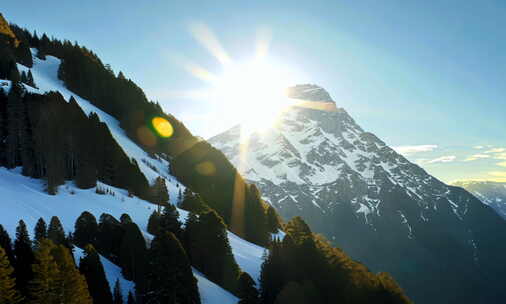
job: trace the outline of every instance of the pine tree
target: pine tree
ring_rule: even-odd
[[[119,260],[122,271],[125,278],[133,281],[136,283],[136,287],[140,292],[145,288],[146,265],[146,258],[147,250],[145,240],[138,226],[134,223],[124,225],[125,232],[121,243]]]
[[[23,299],[15,287],[15,280],[13,276],[14,269],[11,266],[8,258],[4,249],[0,246],[0,304],[16,304],[22,302]]]
[[[84,211],[77,219],[74,228],[74,243],[79,247],[83,247],[88,244],[94,244],[98,233],[98,225],[95,217],[91,213]]]
[[[149,234],[155,235],[159,233],[160,231],[160,219],[161,215],[156,211],[157,210],[153,211],[148,220],[147,230]]]
[[[34,243],[37,244],[42,240],[42,239],[47,238],[47,227],[46,223],[43,218],[39,218],[34,229]]]
[[[100,217],[97,236],[96,241],[96,249],[104,256],[109,259],[114,263],[119,263],[119,259],[122,240],[124,236],[125,229],[121,223],[115,218],[109,214],[103,213]]]
[[[51,304],[55,303],[76,304],[91,304],[92,300],[89,294],[85,278],[79,272],[76,268],[72,257],[69,250],[62,245],[55,245],[50,239],[44,239],[40,242],[38,250],[35,252],[36,262],[33,266],[34,277],[30,284],[30,293],[31,303]]]
[[[270,240],[270,236],[267,225],[266,214],[263,201],[261,200],[259,191],[255,185],[251,184],[252,185],[246,185],[245,201],[244,208],[244,228],[247,240],[248,240],[256,244],[267,245]]]
[[[25,37],[21,37],[21,41],[18,46],[14,51],[14,52],[16,56],[16,60],[22,64],[30,68],[33,64],[32,56],[29,47],[29,42],[22,38],[24,38]],[[18,38],[20,38],[19,35]]]
[[[28,283],[33,277],[31,265],[34,261],[34,255],[32,249],[32,243],[29,237],[27,229],[25,224],[23,220],[20,220],[18,225],[16,229],[16,238],[14,242],[14,252],[16,259],[15,267],[17,287],[21,290],[22,294],[26,294]]]
[[[51,218],[50,223],[48,229],[47,236],[54,244],[59,245],[67,245],[65,234],[64,230],[60,221],[58,217],[54,216],[52,217]]]
[[[305,238],[310,238],[312,237],[312,233],[309,227],[300,216],[296,216],[289,221],[285,227],[285,232],[291,235],[295,242],[299,243],[300,242]]]
[[[153,198],[154,202],[160,207],[161,206],[167,206],[168,203],[169,205],[169,196],[165,181],[166,180],[161,177],[160,176],[156,178],[153,188],[153,193],[154,191]]]
[[[54,245],[54,248],[51,252],[57,265],[59,272],[58,280],[59,280],[58,303],[75,304],[92,304],[93,301],[89,293],[85,277],[81,274],[79,272],[75,265],[73,258],[70,253],[69,249],[62,245]]]
[[[104,269],[98,254],[92,244],[88,244],[84,249],[84,256],[80,259],[79,266],[79,271],[85,276],[89,291],[94,303],[100,303],[109,304],[113,302],[112,294],[111,293],[109,284],[106,278]]]
[[[8,78],[10,80],[14,83],[16,83],[20,82],[21,78],[20,79],[20,74],[14,62],[13,62]]]
[[[27,76],[27,84],[35,88],[36,88],[36,86],[34,82],[33,76],[31,72],[31,70],[29,70]]]
[[[152,242],[149,252],[148,278],[148,282],[146,294],[146,303],[167,303],[196,304],[200,303],[200,297],[198,291],[196,279],[193,276],[190,263],[186,254],[182,246],[173,233],[169,232],[163,232],[156,235]]]
[[[278,233],[281,228],[281,221],[273,207],[270,204],[267,209],[266,214],[267,227],[270,233]]]
[[[128,214],[124,213],[120,216],[120,221],[122,225],[124,225],[128,224],[133,223],[132,219],[131,218]]]
[[[182,209],[198,214],[204,213],[210,210],[209,206],[203,201],[199,194],[196,194],[187,188],[186,188],[184,192],[183,196],[178,206]]]
[[[27,84],[28,80],[27,81],[27,76],[25,72],[26,71],[23,71],[21,72],[20,81],[23,83]]]
[[[284,257],[281,251],[281,244],[278,240],[274,240],[271,244],[271,247],[267,254],[264,256],[264,260],[261,266],[260,281],[260,294],[261,302],[267,304],[273,304],[278,293],[280,292],[284,285],[286,280],[286,275],[284,272]]]
[[[179,220],[179,213],[174,205],[169,204],[165,206],[162,213],[160,217],[160,228],[162,232],[170,232],[174,233],[178,237],[180,237],[182,233],[181,224]]]
[[[237,280],[239,279],[240,271],[239,267],[234,259],[228,239],[226,227],[221,217],[213,210],[198,216],[190,214],[186,223],[184,238],[192,264],[200,271],[205,274],[207,278],[228,290],[234,293],[237,292]]]
[[[15,259],[11,239],[9,235],[0,223],[0,247],[2,247],[5,251],[6,255],[8,258],[11,265],[15,265]]]
[[[6,127],[7,135],[5,141],[5,145],[6,149],[5,153],[6,159],[6,168],[13,168],[21,164],[21,157],[20,152],[21,148],[20,143],[20,135],[22,127],[22,113],[23,115],[22,94],[23,89],[18,82],[13,82],[10,90],[8,94],[7,105],[7,123]]]
[[[35,253],[35,258],[36,262],[33,266],[33,280],[30,281],[30,291],[29,293],[30,303],[37,304],[49,304],[58,303],[58,298],[61,291],[61,275],[55,260],[50,251],[56,247],[50,240],[44,239],[39,244],[38,249]]]
[[[255,286],[256,284],[249,274],[245,272],[240,274],[239,282],[238,295],[240,299],[239,304],[259,304],[259,293]]]
[[[123,297],[121,291],[120,283],[118,279],[117,279],[114,286],[113,297],[113,304],[123,304]],[[102,303],[101,301],[100,303]]]

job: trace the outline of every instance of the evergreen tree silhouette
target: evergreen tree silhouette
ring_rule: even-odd
[[[235,294],[237,291],[237,285],[240,273],[239,267],[234,259],[228,239],[226,227],[222,219],[214,210],[208,212],[197,216],[190,214],[187,220],[184,235],[191,261],[196,268],[207,276],[207,278]]]
[[[124,277],[135,282],[137,290],[142,292],[145,288],[146,274],[146,258],[147,250],[145,240],[138,226],[134,223],[131,223],[124,225],[125,232],[121,243],[119,261]]]
[[[106,278],[104,269],[98,254],[92,244],[88,244],[84,249],[84,256],[80,259],[79,264],[79,271],[85,276],[89,291],[94,303],[100,303],[109,304],[113,302],[113,300],[109,284]]]
[[[79,247],[83,247],[88,244],[95,244],[96,239],[98,232],[98,225],[95,217],[89,212],[85,211],[78,217],[75,223],[74,228],[74,243]]]
[[[51,253],[55,246],[50,240],[44,239],[39,244],[38,249],[35,253],[35,264],[33,264],[33,280],[30,281],[30,291],[29,293],[30,303],[57,303],[61,285],[60,278],[61,278],[59,270],[55,260]]]
[[[256,304],[260,303],[259,300],[259,293],[255,286],[256,284],[249,274],[245,272],[242,272],[239,279],[238,295],[240,299],[239,304]]]
[[[109,214],[103,213],[100,217],[98,228],[98,233],[96,237],[96,247],[99,252],[110,260],[115,263],[119,263],[119,259],[121,246],[125,231],[124,225],[123,225],[115,218]]]
[[[47,225],[43,218],[39,218],[39,219],[36,224],[34,230],[34,243],[37,244],[43,239],[47,238]]]
[[[156,209],[155,211],[153,211],[148,220],[147,230],[150,234],[155,235],[159,233],[160,231],[160,221],[161,216]]]
[[[5,251],[6,256],[9,260],[11,266],[15,265],[15,260],[13,248],[12,241],[9,235],[0,223],[0,247],[2,247]]]
[[[23,301],[22,297],[16,288],[15,277],[14,279],[13,274],[14,270],[10,264],[9,260],[4,249],[0,246],[0,303],[11,304],[15,304],[19,303]]]
[[[169,303],[196,304],[200,303],[200,298],[197,286],[197,282],[193,275],[190,263],[186,254],[182,246],[173,233],[169,232],[161,232],[154,237],[149,251],[148,280],[146,295],[146,303]]]
[[[33,77],[31,70],[29,70],[27,76],[27,84],[35,88],[36,88],[36,87]]]
[[[18,287],[22,294],[26,294],[28,283],[32,278],[33,276],[31,265],[34,261],[34,255],[32,249],[32,243],[29,237],[27,229],[25,224],[23,220],[20,220],[18,225],[16,229],[16,238],[14,242],[14,253],[16,258],[14,267],[16,275],[16,283]]]
[[[93,301],[89,293],[85,277],[77,269],[69,249],[63,245],[54,245],[54,249],[50,250],[56,262],[59,272],[60,289],[58,293],[58,303],[79,304],[91,304]]]

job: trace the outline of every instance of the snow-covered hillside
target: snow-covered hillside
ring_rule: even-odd
[[[73,231],[75,220],[84,211],[88,211],[98,218],[103,213],[108,213],[119,219],[123,213],[129,214],[133,221],[137,223],[148,242],[152,237],[147,231],[147,223],[149,216],[155,209],[154,205],[135,197],[129,197],[127,191],[102,184],[99,186],[109,189],[111,194],[100,195],[95,193],[95,189],[81,190],[70,183],[60,186],[58,195],[48,195],[44,190],[44,186],[41,180],[33,179],[22,176],[18,170],[8,170],[0,167],[0,190],[1,204],[0,222],[11,236],[15,236],[15,229],[19,220],[24,220],[30,233],[32,233],[38,218],[43,217],[47,223],[52,216],[58,216],[66,232]],[[235,258],[240,267],[258,281],[263,253],[265,249],[244,240],[229,232],[229,241]],[[205,278],[202,274],[195,272],[203,302],[207,304],[237,303],[237,298]],[[113,285],[120,272],[118,267],[102,258],[109,282]],[[121,283],[126,296],[131,288],[133,283],[126,282],[121,278]],[[181,222],[187,218],[187,211],[178,209]],[[77,250],[75,255],[79,256],[81,251]]]
[[[177,200],[179,189],[184,190],[184,186],[177,182],[177,180],[168,173],[169,164],[166,160],[159,158],[155,159],[151,157],[140,147],[128,137],[115,118],[96,107],[87,100],[82,98],[66,89],[62,81],[57,76],[60,60],[52,56],[46,56],[46,60],[41,60],[35,56],[36,50],[32,49],[34,63],[31,71],[36,85],[38,89],[25,85],[25,87],[28,91],[41,94],[51,91],[57,91],[61,93],[67,101],[73,96],[83,111],[88,115],[93,112],[97,114],[99,118],[102,122],[106,123],[113,137],[127,155],[136,160],[141,171],[151,184],[159,175],[166,179],[171,200]],[[28,68],[18,63],[18,70],[28,72]]]
[[[95,188],[85,190],[75,187],[71,181],[59,187],[57,196],[48,195],[44,190],[43,181],[22,176],[19,169],[9,170],[0,167],[0,190],[1,204],[0,222],[11,236],[15,236],[15,228],[19,220],[23,219],[27,225],[28,230],[32,232],[38,218],[43,217],[48,223],[51,216],[58,216],[64,228],[68,232],[73,230],[74,222],[83,211],[88,211],[98,217],[103,213],[108,213],[118,218],[124,213],[129,214],[133,220],[138,224],[148,243],[152,237],[147,231],[147,221],[155,206],[136,197],[129,197],[126,190],[112,187],[98,182],[97,187],[109,190],[108,194],[100,195],[95,192]],[[60,59],[47,55],[45,60],[40,60],[34,56],[34,65],[31,70],[37,89],[25,85],[28,91],[41,94],[50,91],[59,91],[67,101],[73,96],[86,114],[96,112],[102,122],[106,123],[116,141],[130,158],[134,158],[148,181],[152,182],[159,176],[166,178],[167,186],[172,203],[176,202],[179,191],[184,191],[184,186],[174,177],[169,174],[169,163],[161,158],[152,158],[126,135],[115,118],[97,108],[88,101],[67,90],[57,76]],[[258,281],[263,254],[265,249],[244,240],[229,232],[229,241],[236,260],[240,267]],[[236,303],[239,299],[207,279],[199,271],[194,271],[203,303],[209,304]],[[112,286],[119,277],[125,297],[133,287],[133,283],[125,280],[121,277],[119,268],[101,256],[109,282]],[[188,212],[179,209],[180,215],[180,220],[185,221]],[[2,81],[3,87],[7,91],[10,85],[10,81]],[[18,63],[18,70],[28,72],[28,68]],[[76,249],[75,256],[79,257],[82,253],[80,249]]]
[[[124,302],[126,302],[128,298],[128,293],[130,292],[135,293],[135,287],[134,283],[128,280],[124,279],[121,273],[121,268],[111,262],[107,259],[100,255],[100,260],[104,268],[105,274],[111,290],[111,293],[113,293],[114,285],[118,279],[119,282]],[[74,252],[73,252],[76,263],[79,263],[80,259],[84,256],[84,251],[80,248],[74,248]]]

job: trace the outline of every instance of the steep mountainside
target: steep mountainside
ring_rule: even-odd
[[[485,204],[489,206],[495,210],[500,215],[506,220],[506,183],[502,182],[478,181],[459,181],[452,184],[455,186],[462,187],[474,195],[478,198]]]
[[[299,214],[318,232],[323,233],[352,256],[376,271],[390,271],[416,303],[468,303],[505,301],[506,295],[499,283],[506,274],[506,265],[501,261],[506,251],[506,223],[491,209],[462,189],[446,185],[397,153],[373,134],[363,130],[344,109],[338,107],[325,90],[315,85],[299,85],[289,89],[289,97],[293,98],[295,105],[283,113],[276,125],[266,131],[254,133],[241,143],[241,127],[237,126],[210,139],[211,144],[223,152],[248,180],[256,184],[262,192],[263,197],[286,219]]]
[[[16,39],[16,38],[10,27],[8,23],[5,19],[1,13],[0,14],[0,34],[5,35],[11,38]]]
[[[23,29],[5,23],[15,37],[0,32],[0,194],[2,198],[0,218],[1,302],[18,303],[19,296],[41,301],[72,303],[110,303],[128,295],[128,303],[179,303],[183,304],[214,303],[285,303],[302,292],[306,302],[323,303],[347,302],[410,303],[393,278],[387,273],[374,274],[317,235],[298,217],[286,224],[287,233],[282,232],[276,211],[262,200],[256,186],[246,183],[223,154],[192,134],[174,117],[164,113],[158,104],[148,101],[141,89],[121,73],[116,74],[92,52],[76,43],[48,38],[44,33],[41,38]],[[73,247],[75,256],[84,259],[74,260],[70,254]],[[16,238],[12,243],[9,234]]]
[[[10,235],[14,236],[17,223],[21,218],[26,222],[28,231],[33,231],[38,218],[42,216],[47,222],[53,216],[58,216],[66,232],[73,232],[75,219],[84,211],[89,211],[98,218],[105,212],[118,218],[124,213],[131,215],[133,220],[139,225],[146,239],[150,240],[154,237],[147,232],[147,221],[151,213],[156,209],[154,205],[136,197],[132,197],[127,191],[99,182],[95,188],[85,190],[79,189],[70,181],[59,187],[57,195],[48,195],[45,191],[44,180],[30,179],[21,175],[21,168],[10,170],[0,167],[0,194],[3,198],[0,208],[2,212],[0,222]],[[143,175],[151,183],[159,176],[165,177],[170,200],[173,204],[177,203],[179,191],[186,188],[169,174],[169,163],[164,159],[150,155],[128,137],[116,119],[68,90],[56,76],[60,60],[48,55],[44,61],[34,56],[32,69],[30,69],[37,84],[37,88],[24,85],[26,92],[40,94],[51,91],[57,91],[67,100],[74,96],[80,108],[88,115],[94,112],[110,131],[113,138],[129,158],[136,160]],[[264,249],[248,242],[230,233],[230,242],[238,264],[257,279],[260,271],[261,259]],[[236,303],[238,299],[227,291],[210,281],[198,271],[194,269],[194,274],[197,279],[202,302],[210,304],[221,303]],[[120,280],[125,301],[129,291],[134,291],[134,283],[123,278],[120,268],[101,256],[112,292],[116,279]],[[0,90],[10,91],[11,81],[4,80]],[[179,210],[183,222],[187,216],[187,211]],[[18,64],[19,71],[28,71],[28,67]],[[108,190],[106,195],[97,194],[97,189]],[[82,250],[78,247],[74,253],[78,257],[82,255]]]

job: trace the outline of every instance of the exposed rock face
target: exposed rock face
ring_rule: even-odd
[[[374,271],[387,271],[392,273],[416,303],[467,303],[506,300],[506,294],[495,284],[485,284],[483,278],[499,282],[506,273],[506,265],[501,258],[506,252],[506,223],[494,211],[463,189],[446,185],[400,155],[371,133],[364,131],[344,109],[336,107],[329,94],[322,88],[312,85],[299,85],[288,89],[289,96],[298,100],[297,104],[282,114],[278,123],[270,129],[261,133],[253,133],[248,140],[241,142],[241,127],[237,126],[208,140],[211,144],[222,151],[248,180],[256,184],[262,192],[264,199],[274,206],[284,218],[301,215],[317,232],[321,232],[356,259],[361,261]],[[465,286],[474,286],[474,293],[463,290]]]

